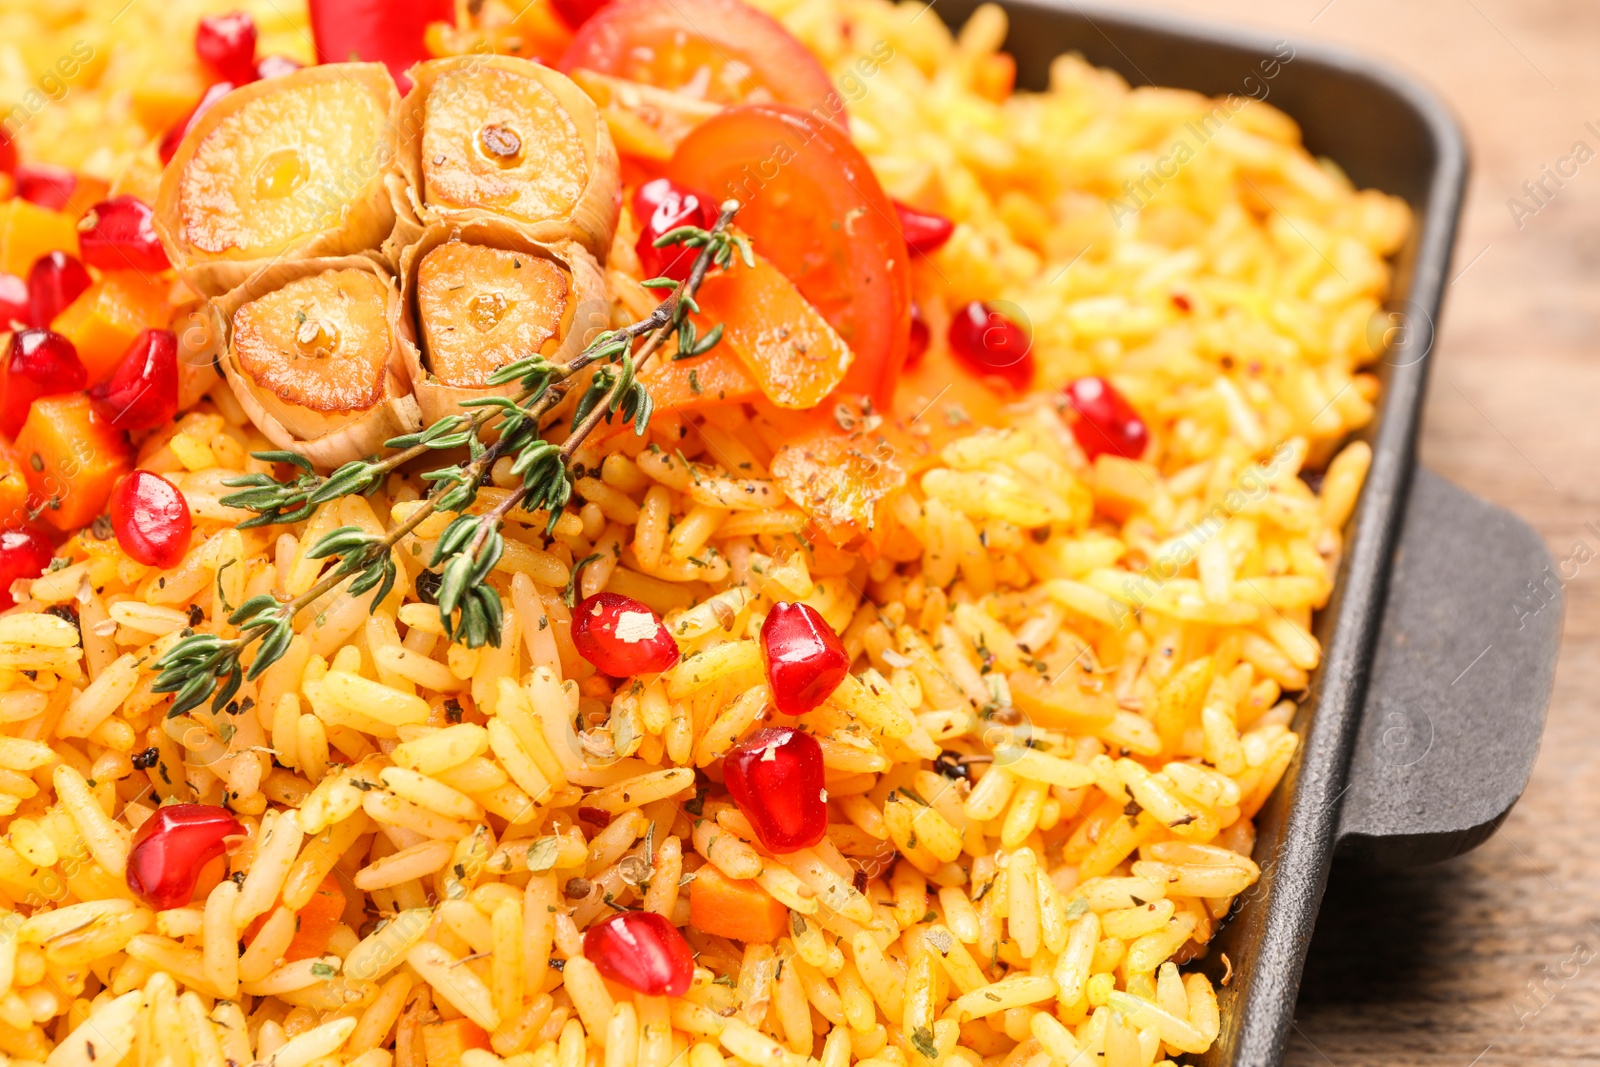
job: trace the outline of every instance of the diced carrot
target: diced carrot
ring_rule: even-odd
[[[789,931],[789,910],[754,881],[730,879],[708,863],[699,869],[690,887],[690,926],[697,930],[748,944],[772,944]]]
[[[296,932],[283,957],[288,961],[311,958],[325,953],[330,938],[340,924],[347,900],[335,877],[329,874],[314,892],[310,900],[297,914]]]
[[[741,263],[706,278],[695,297],[703,313],[694,317],[702,335],[718,322],[725,328],[721,345],[738,357],[769,400],[779,407],[804,410],[815,407],[842,382],[855,355],[818,311],[778,269],[757,254],[754,267]]]
[[[94,283],[56,317],[50,327],[72,342],[88,373],[88,385],[95,385],[110,375],[140,332],[147,328],[166,327],[169,321],[168,284],[158,278],[148,279],[133,271],[112,271]]]
[[[78,236],[74,216],[63,212],[57,212],[18,198],[0,205],[0,270],[26,278],[35,260],[53,251],[63,251],[76,256],[79,251]]]
[[[480,1027],[466,1018],[422,1026],[422,1035],[427,1067],[460,1067],[462,1054],[469,1049],[489,1049],[488,1034]]]
[[[81,392],[40,398],[34,402],[15,444],[30,491],[29,504],[46,522],[66,532],[84,526],[104,512],[109,495],[119,478],[131,470],[133,453],[124,432],[116,429],[94,412],[88,397]]]
[[[11,528],[24,521],[29,489],[21,459],[12,446],[0,439],[0,527]]]

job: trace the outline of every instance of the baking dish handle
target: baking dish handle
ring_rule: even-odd
[[[1346,789],[1340,801],[1339,854],[1382,867],[1436,862],[1466,852],[1490,836],[1518,799],[1531,774],[1551,689],[1563,614],[1562,569],[1573,570],[1590,552],[1583,546],[1559,566],[1529,524],[1420,467],[1415,471],[1395,556]]]

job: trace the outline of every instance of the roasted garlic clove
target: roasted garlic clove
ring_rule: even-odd
[[[386,181],[396,153],[394,114],[399,99],[387,70],[380,64],[345,63],[306,68],[288,75],[258,81],[230,93],[206,112],[184,139],[162,177],[155,207],[155,224],[173,264],[194,289],[209,296],[220,296],[270,264],[314,257],[340,256],[378,247],[394,228],[394,208]]]
[[[394,187],[399,222],[389,247],[393,253],[416,240],[427,225],[491,218],[505,219],[520,228],[531,240],[551,243],[574,239],[598,257],[608,248],[618,213],[618,156],[605,123],[591,99],[565,76],[539,64],[512,57],[471,55],[427,61],[409,71],[415,85],[400,105],[400,180]]]
[[[499,221],[480,221],[453,226],[434,226],[405,251],[402,262],[404,297],[418,320],[418,344],[404,344],[414,394],[428,423],[460,410],[460,401],[485,396],[514,394],[518,383],[491,385],[489,379],[501,366],[539,352],[558,365],[570,361],[609,321],[603,277],[591,254],[572,240],[545,246],[527,239],[512,225]]]
[[[323,468],[381,452],[384,441],[421,427],[420,413],[405,374],[403,348],[412,333],[392,276],[366,256],[305,262],[272,268],[211,305],[227,343],[220,362],[228,383],[251,419],[276,446],[299,453]]]

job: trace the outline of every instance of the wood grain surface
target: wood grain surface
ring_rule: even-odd
[[[1545,737],[1532,783],[1500,832],[1475,852],[1445,864],[1375,879],[1366,872],[1336,868],[1312,947],[1286,1064],[1480,1065],[1600,1063],[1600,585],[1600,539],[1584,525],[1600,517],[1600,178],[1600,114],[1600,3],[1563,0],[1146,0],[1134,6],[1266,28],[1292,38],[1340,42],[1388,60],[1430,84],[1454,108],[1471,141],[1473,174],[1433,369],[1420,451],[1426,466],[1532,522],[1559,561],[1583,541],[1597,555],[1568,582],[1564,641]],[[1597,153],[1539,207],[1522,188],[1572,153],[1578,140]]]

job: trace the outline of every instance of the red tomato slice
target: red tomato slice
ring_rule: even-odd
[[[582,25],[558,68],[565,73],[581,68],[723,104],[774,102],[794,104],[843,123],[845,106],[818,60],[773,18],[737,0],[625,0],[607,5]]]
[[[744,203],[735,224],[751,236],[755,250],[785,274],[856,354],[841,390],[869,394],[886,409],[908,352],[910,326],[909,257],[892,202],[882,190],[867,161],[842,129],[795,108],[778,105],[747,105],[730,108],[701,124],[681,143],[668,166],[667,175],[684,187],[699,189],[720,200],[733,197]]]

